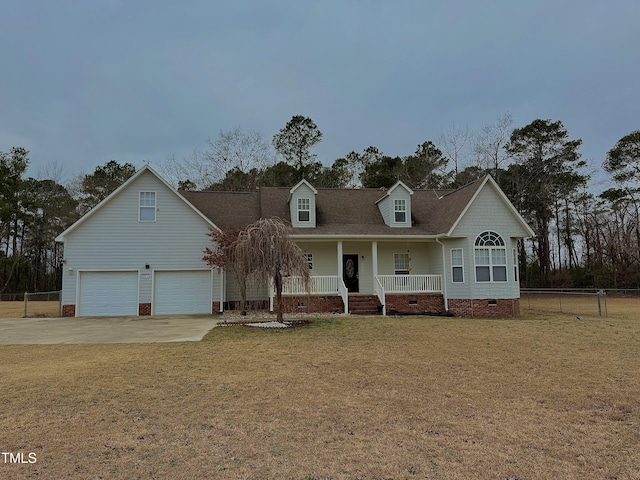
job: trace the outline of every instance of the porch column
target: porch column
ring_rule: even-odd
[[[337,253],[338,271],[338,275],[339,279],[343,279],[343,266],[342,262],[343,250],[343,246],[342,241],[338,241],[337,244]]]
[[[378,276],[378,262],[377,241],[372,241],[372,272],[374,279]]]
[[[226,299],[226,292],[225,294],[226,288],[226,270],[222,269],[219,269],[220,277],[220,299],[219,312],[223,314],[224,308],[224,303]]]

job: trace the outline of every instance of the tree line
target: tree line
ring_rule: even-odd
[[[385,154],[373,145],[359,152],[351,151],[326,166],[312,151],[324,136],[312,119],[297,114],[268,141],[258,132],[237,127],[220,133],[202,150],[196,150],[188,157],[179,159],[172,154],[155,166],[167,180],[179,189],[245,191],[264,186],[291,187],[304,177],[316,187],[339,188],[388,188],[400,179],[412,189],[456,189],[490,173],[535,232],[535,236],[520,243],[519,258],[522,284],[529,287],[555,286],[562,287],[640,288],[640,129],[624,135],[609,151],[602,164],[615,186],[597,194],[590,191],[591,168],[580,154],[581,139],[572,139],[561,121],[537,119],[524,127],[514,128],[511,116],[506,113],[476,132],[452,124],[436,138],[418,144],[413,154],[402,156]],[[55,237],[112,192],[135,172],[135,165],[110,160],[90,174],[80,174],[70,181],[63,182],[57,165],[35,178],[25,176],[29,165],[28,150],[15,146],[8,152],[0,153],[0,293],[55,290],[61,287],[62,247],[54,242]]]

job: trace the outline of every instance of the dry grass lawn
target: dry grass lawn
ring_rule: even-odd
[[[59,301],[30,301],[28,304],[28,317],[59,317],[60,305]],[[0,301],[0,318],[23,318],[25,311],[24,301]]]
[[[601,318],[527,312],[518,320],[475,320],[447,318],[338,318],[318,321],[310,327],[278,331],[240,327],[216,328],[200,343],[109,345],[1,346],[0,449],[4,452],[35,452],[36,464],[0,464],[0,479],[102,478],[107,479],[504,479],[591,479],[628,480],[640,478],[640,320],[637,314]]]

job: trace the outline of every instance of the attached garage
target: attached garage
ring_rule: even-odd
[[[183,271],[154,271],[154,277],[153,314],[212,314],[212,277],[211,270],[185,270]]]
[[[79,276],[79,307],[77,311],[77,316],[105,316],[138,315],[138,271],[80,271]]]

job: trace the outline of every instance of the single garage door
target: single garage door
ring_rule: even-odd
[[[78,316],[106,316],[129,315],[138,315],[138,272],[80,272],[80,304]]]
[[[155,285],[153,314],[199,314],[212,312],[212,295],[211,270],[203,271],[156,271],[154,275]]]

